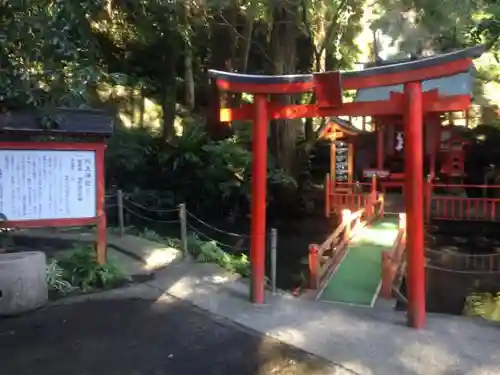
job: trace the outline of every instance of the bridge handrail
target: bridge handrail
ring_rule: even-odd
[[[383,298],[390,299],[392,298],[394,289],[399,289],[398,283],[399,285],[403,273],[401,269],[405,266],[406,236],[406,214],[402,213],[399,216],[399,231],[391,249],[387,251],[382,252],[382,276],[380,294]]]
[[[331,175],[326,173],[324,189],[325,195],[325,217],[329,218],[333,208],[348,209],[359,209],[368,204],[367,200],[377,201],[377,176],[372,176],[371,182],[360,182],[356,181],[351,183],[341,182],[335,182],[333,185]],[[337,199],[335,198],[341,198],[341,203],[337,205],[336,203]],[[364,191],[363,187],[368,187],[369,191],[368,192]]]
[[[349,241],[358,230],[377,217],[383,215],[383,211],[384,200],[382,194],[374,201],[369,200],[368,204],[362,209],[352,212],[348,209],[342,210],[340,223],[334,231],[321,245],[313,244],[309,244],[309,285],[310,289],[319,289],[321,282],[325,277],[333,264],[337,262],[344,253]],[[325,253],[330,252],[328,257],[325,261]]]

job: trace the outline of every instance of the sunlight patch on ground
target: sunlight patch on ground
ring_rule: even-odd
[[[173,262],[178,256],[178,250],[168,247],[157,249],[145,258],[146,268],[149,270],[155,269],[159,267],[167,265]]]
[[[389,222],[386,222],[379,224],[379,227],[386,229],[390,229],[393,230],[398,228],[398,225],[394,223]]]
[[[281,328],[272,329],[266,333],[270,336],[285,342],[292,342],[295,346],[299,346],[305,342],[305,338],[303,332],[299,331],[298,329],[281,327]]]
[[[377,246],[384,246],[389,248],[392,247],[397,235],[395,228],[386,229],[374,228],[365,228],[361,234],[351,242],[358,244],[364,244],[362,243],[371,244]]]
[[[421,358],[426,358],[428,362],[432,362],[438,371],[434,371],[435,374],[441,372],[443,375],[453,373],[452,369],[460,363],[459,358],[455,357],[451,352],[435,345],[419,343],[406,346],[402,348],[402,351],[399,357],[401,363],[410,370],[418,374],[425,374],[429,364],[422,362]]]
[[[212,276],[204,277],[203,280],[209,283],[216,284],[223,284],[228,282],[231,281],[229,277],[227,276],[214,275]]]
[[[182,299],[187,298],[194,293],[199,294],[198,285],[203,283],[202,281],[195,278],[189,277],[184,277],[178,281],[173,284],[170,288],[168,288],[167,292],[173,295],[178,298]]]

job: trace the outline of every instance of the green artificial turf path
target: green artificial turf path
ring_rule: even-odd
[[[324,301],[339,302],[370,306],[377,290],[381,279],[381,252],[390,249],[396,239],[398,231],[398,223],[397,216],[387,216],[372,225],[362,230],[350,243],[345,258],[331,277],[319,298]]]

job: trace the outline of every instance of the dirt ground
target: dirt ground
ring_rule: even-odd
[[[122,300],[97,300],[49,307],[20,317],[0,319],[0,373],[12,375],[130,375],[227,375],[323,375],[336,373],[335,367],[327,362],[295,348],[261,336],[174,299],[160,300],[126,299]]]

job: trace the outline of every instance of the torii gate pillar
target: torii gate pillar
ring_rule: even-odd
[[[405,153],[405,205],[408,225],[411,229],[407,231],[407,235],[408,291],[408,324],[414,328],[425,328],[426,314],[426,294],[424,244],[424,201],[423,197],[424,189],[423,152],[423,120],[422,87],[421,82],[411,82],[404,85],[405,102],[404,125],[404,134],[406,142]]]
[[[267,139],[268,117],[268,99],[266,94],[256,94],[254,96],[252,150],[253,154],[252,177],[251,228],[252,238],[250,252],[252,278],[251,285],[251,301],[258,304],[264,303],[265,258],[266,248],[266,207],[267,173]]]

